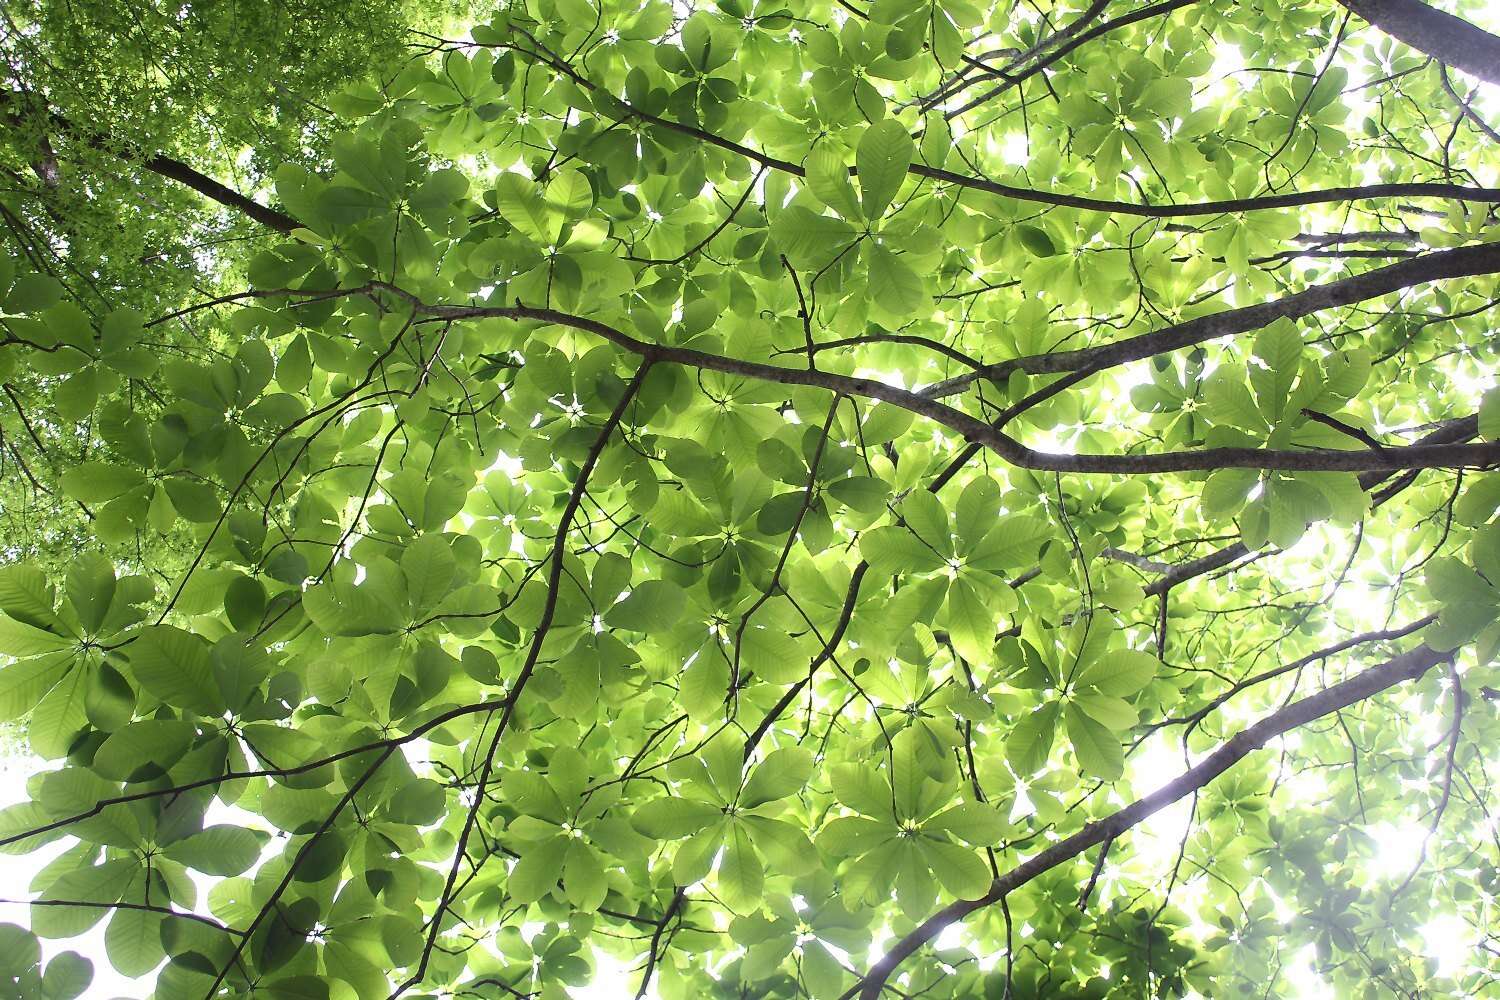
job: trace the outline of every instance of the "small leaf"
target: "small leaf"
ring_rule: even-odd
[[[1032,255],[1038,257],[1050,257],[1059,253],[1051,238],[1045,230],[1033,225],[1022,224],[1015,227],[1015,231],[1017,238],[1024,248]]]
[[[83,994],[93,981],[93,962],[75,952],[68,951],[57,955],[47,965],[43,975],[41,985],[45,1000],[73,1000]]]

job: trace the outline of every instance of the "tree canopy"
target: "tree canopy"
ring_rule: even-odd
[[[0,917],[0,992],[56,1000],[84,995],[102,961],[158,998],[853,997],[1470,996],[1496,990],[1500,847],[1488,776],[1500,727],[1500,409],[1494,328],[1500,282],[1500,25],[1483,3],[1136,0],[534,0],[486,3],[11,1],[0,12],[0,463],[0,721],[17,725],[33,761],[23,800],[0,810],[0,850],[35,862]]]

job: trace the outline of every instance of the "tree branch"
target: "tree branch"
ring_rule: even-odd
[[[88,147],[140,165],[162,177],[183,185],[219,204],[239,212],[259,223],[283,234],[288,234],[300,226],[299,222],[284,213],[260,204],[180,161],[161,154],[152,154],[91,129],[77,125],[51,110],[42,112],[56,131],[72,138]],[[22,127],[26,124],[25,114],[27,102],[23,95],[13,92],[0,91],[0,111],[13,126]]]
[[[1033,203],[1152,218],[1177,218],[1294,207],[1374,198],[1431,197],[1500,204],[1500,188],[1465,187],[1446,183],[1391,183],[1182,204],[1143,204],[1019,187],[916,163],[907,168],[910,174],[977,191]],[[631,118],[696,139],[778,171],[805,178],[805,168],[794,162],[784,160],[699,128],[646,112],[610,94],[606,105],[621,118]],[[550,53],[514,24],[510,29],[525,36],[534,48],[514,43],[496,43],[493,47],[508,49],[543,63],[588,91],[603,93],[598,84],[574,70],[570,65]]]
[[[1418,0],[1338,0],[1341,4],[1383,32],[1401,41],[1412,48],[1489,83],[1500,84],[1500,38],[1463,19],[1432,7]]]
[[[1323,310],[1349,305],[1436,280],[1500,272],[1500,243],[1489,243],[1426,254],[1297,292],[1276,300],[1205,315],[1163,329],[1099,346],[1027,356],[1006,361],[925,388],[922,394],[937,398],[954,394],[982,376],[999,382],[1015,371],[1037,374],[1096,372],[1160,354],[1259,329],[1279,319],[1299,319]]]
[[[857,995],[866,1000],[877,1000],[887,980],[902,962],[952,924],[981,909],[1003,900],[1009,893],[1093,847],[1113,839],[1169,805],[1201,789],[1246,756],[1262,747],[1274,738],[1310,722],[1370,698],[1398,684],[1418,678],[1438,664],[1452,661],[1453,652],[1440,652],[1422,645],[1331,687],[1280,709],[1230,738],[1208,756],[1163,787],[1104,818],[1091,823],[994,880],[989,890],[976,900],[959,900],[941,909],[900,940],[840,1000],[847,1000]]]
[[[522,692],[533,673],[556,613],[566,552],[566,541],[591,476],[610,438],[620,424],[628,407],[634,400],[652,365],[650,358],[640,365],[602,426],[576,477],[553,540],[545,602],[525,660],[500,709],[501,715],[487,749],[475,789],[473,802],[469,807],[442,893],[429,923],[428,932],[417,968],[391,994],[392,1000],[423,980],[442,925],[442,918],[453,902],[454,889],[480,809],[486,800],[485,794],[501,739],[507,730]]]
[[[405,300],[417,315],[451,321],[486,318],[538,321],[592,334],[646,360],[747,377],[780,384],[809,386],[847,395],[884,401],[943,425],[973,443],[987,447],[1013,466],[1042,471],[1139,475],[1232,468],[1289,471],[1334,472],[1400,471],[1405,469],[1486,467],[1500,462],[1500,443],[1417,445],[1389,448],[1383,451],[1285,450],[1240,447],[1210,448],[1144,455],[1068,454],[1042,452],[1031,449],[993,425],[932,398],[878,381],[817,370],[799,370],[641,340],[605,323],[545,307],[430,305],[409,291],[385,282],[375,281],[342,292],[351,296],[384,292]],[[252,298],[329,296],[329,290],[275,290],[253,291]],[[1500,245],[1491,250],[1500,256]]]

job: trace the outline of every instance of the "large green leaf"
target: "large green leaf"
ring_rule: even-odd
[[[129,648],[130,672],[144,689],[168,705],[208,716],[221,715],[226,709],[212,670],[210,646],[201,637],[173,626],[158,625],[144,630]]]
[[[856,165],[865,217],[872,219],[879,218],[890,204],[901,185],[914,154],[914,146],[905,126],[896,119],[885,119],[872,125],[863,132],[856,148]]]
[[[1080,768],[1085,774],[1108,781],[1117,779],[1123,775],[1124,756],[1117,737],[1078,706],[1069,702],[1064,713],[1068,735]]]

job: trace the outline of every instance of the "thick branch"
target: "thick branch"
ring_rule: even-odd
[[[1444,63],[1493,84],[1500,84],[1500,38],[1463,19],[1437,9],[1417,0],[1338,0],[1343,5],[1383,32]]]
[[[926,396],[875,380],[815,370],[798,370],[638,339],[603,322],[549,308],[525,306],[471,306],[428,304],[407,290],[385,282],[372,282],[342,292],[349,296],[387,293],[407,301],[416,315],[450,321],[486,318],[539,321],[597,336],[649,362],[662,362],[788,385],[810,386],[846,395],[884,401],[945,426],[975,444],[985,446],[1014,466],[1043,471],[1137,475],[1236,468],[1266,470],[1340,472],[1399,471],[1408,469],[1484,467],[1500,463],[1500,443],[1420,445],[1390,448],[1383,451],[1281,450],[1254,448],[1213,448],[1144,455],[1064,454],[1035,451],[985,421]],[[247,293],[258,298],[310,295],[328,297],[329,289],[304,291],[280,289]]]
[[[55,112],[45,112],[45,120],[55,130],[72,138],[88,147],[137,163],[160,176],[181,184],[219,204],[240,212],[255,221],[284,235],[301,225],[288,215],[260,204],[180,161],[160,154],[153,155],[128,144],[123,144],[89,128],[78,126]],[[27,104],[21,94],[0,91],[0,111],[8,122],[17,127],[26,125],[24,110]]]
[[[866,1000],[879,998],[886,980],[905,959],[935,938],[944,929],[976,911],[999,902],[1011,892],[1096,845],[1110,841],[1167,806],[1205,787],[1229,768],[1276,737],[1312,721],[1368,699],[1396,685],[1420,677],[1436,665],[1451,661],[1453,653],[1439,652],[1423,645],[1318,693],[1288,705],[1235,735],[1198,763],[1165,786],[1055,844],[997,878],[985,894],[974,900],[959,900],[938,911],[893,946],[843,998],[859,995]]]
[[[1096,372],[1160,354],[1259,329],[1279,319],[1300,319],[1322,310],[1349,305],[1436,280],[1500,272],[1500,243],[1488,243],[1426,254],[1324,284],[1316,285],[1274,300],[1198,317],[1163,329],[1095,347],[1028,356],[999,363],[982,372],[971,373],[930,386],[922,392],[935,398],[954,394],[982,375],[999,381],[1015,371],[1037,374]]]

